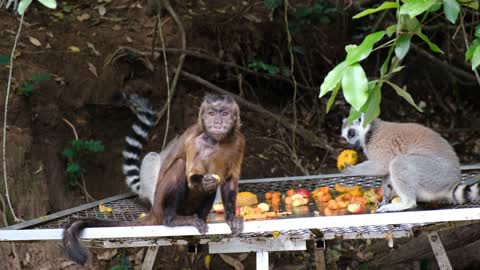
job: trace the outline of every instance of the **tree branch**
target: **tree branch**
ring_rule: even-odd
[[[196,75],[194,75],[185,71],[181,71],[181,75],[206,87],[216,92],[223,94],[227,94],[233,97],[237,102],[245,107],[250,110],[258,112],[260,115],[264,115],[276,120],[277,121],[286,128],[290,130],[295,130],[295,132],[309,142],[314,146],[319,148],[328,150],[333,151],[334,149],[327,144],[325,139],[318,137],[315,133],[300,126],[294,127],[296,126],[287,119],[283,118],[277,114],[271,112],[267,110],[262,107],[251,103],[243,98],[215,85],[204,79]]]

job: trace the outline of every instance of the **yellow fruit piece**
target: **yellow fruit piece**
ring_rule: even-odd
[[[204,264],[207,269],[210,269],[211,261],[211,256],[207,254],[204,259]]]
[[[281,234],[279,231],[276,231],[272,232],[272,234],[274,238],[274,239],[278,238]]]
[[[110,207],[104,206],[103,204],[99,204],[99,211],[103,213],[110,213],[114,210]]]
[[[400,203],[401,201],[402,200],[398,197],[394,197],[391,201],[391,203]]]
[[[256,207],[259,208],[264,212],[266,212],[270,209],[269,208],[268,204],[264,203],[261,203]]]
[[[145,213],[141,213],[138,217],[141,218],[143,218],[147,215]]]
[[[258,199],[256,195],[250,192],[239,192],[237,195],[237,205],[242,206],[246,206],[256,204],[258,203]]]
[[[292,206],[296,207],[301,206],[303,202],[303,197],[302,199],[298,199],[292,200]]]
[[[217,183],[220,183],[221,179],[219,175],[215,174],[212,174],[212,176],[216,179]]]
[[[347,165],[355,165],[357,162],[358,157],[358,153],[355,150],[349,149],[345,150],[343,150],[340,154],[337,159],[337,167],[340,171],[346,168]]]
[[[80,48],[79,48],[75,46],[69,46],[68,49],[72,52],[76,53],[80,52]]]

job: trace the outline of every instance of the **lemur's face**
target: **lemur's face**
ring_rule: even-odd
[[[348,146],[346,147],[353,148],[358,151],[362,147],[364,147],[366,133],[370,127],[370,124],[365,127],[363,127],[364,118],[363,113],[360,118],[355,120],[349,125],[347,123],[347,119],[343,119],[342,124],[342,129],[341,136],[346,139]]]

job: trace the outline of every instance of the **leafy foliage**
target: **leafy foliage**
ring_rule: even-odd
[[[365,125],[380,115],[381,90],[384,83],[390,86],[395,92],[418,110],[422,111],[407,90],[393,83],[389,79],[393,74],[402,70],[401,62],[408,54],[413,36],[417,36],[421,40],[427,44],[431,51],[438,53],[444,52],[422,32],[422,28],[429,15],[443,8],[443,12],[447,20],[452,23],[456,23],[462,6],[477,9],[479,0],[468,1],[464,0],[405,0],[401,1],[386,1],[377,7],[365,10],[352,17],[356,19],[382,11],[387,12],[391,10],[396,11],[397,24],[389,26],[384,30],[367,35],[359,45],[347,45],[345,49],[347,53],[345,60],[341,62],[328,73],[320,87],[319,98],[332,91],[326,108],[328,113],[341,88],[346,101],[352,106],[348,120],[352,121],[365,112]],[[368,80],[360,62],[368,58],[372,51],[383,48],[389,48],[387,56],[380,69],[380,73],[378,79]],[[472,61],[472,69],[476,69],[480,64],[480,24],[475,31],[475,37],[465,55],[465,61]],[[389,40],[374,49],[374,45],[379,42],[387,36]]]
[[[10,62],[10,56],[8,55],[0,55],[0,65],[2,65],[6,64]]]
[[[283,1],[284,0],[264,0],[264,4],[268,9],[273,10],[282,5]]]
[[[75,186],[78,182],[78,180],[81,176],[82,168],[78,160],[83,155],[89,153],[96,153],[104,151],[104,147],[103,143],[99,140],[83,140],[73,140],[71,143],[71,147],[65,148],[63,152],[63,155],[68,158],[68,162],[67,166],[65,170],[68,176],[70,186]]]
[[[110,268],[110,270],[128,270],[133,269],[133,267],[128,258],[128,257],[125,252],[123,252],[119,254],[119,255],[115,257],[115,261],[118,263]]]
[[[277,74],[281,72],[288,75],[289,70],[285,67],[280,67],[273,65],[267,64],[260,60],[254,60],[253,62],[248,65],[248,67],[256,71],[263,71],[273,75]]]
[[[32,2],[32,0],[21,0],[18,6],[17,11],[20,15],[23,15]],[[36,0],[46,7],[51,9],[55,9],[57,7],[57,3],[56,0]]]
[[[45,81],[53,79],[52,78],[51,74],[45,73],[44,74],[40,74],[32,76],[32,78],[23,82],[20,86],[16,93],[18,95],[30,96],[37,87],[38,86],[38,82]]]
[[[465,54],[465,62],[467,62],[471,59],[472,66],[472,70],[475,70],[480,64],[480,24],[476,26],[475,31],[475,37],[477,37],[473,40]]]
[[[314,1],[313,5],[309,7],[303,7],[293,8],[289,10],[289,30],[292,32],[296,32],[300,30],[305,26],[309,24],[317,25],[320,24],[330,24],[331,20],[328,15],[341,12],[341,10],[332,6],[324,1],[320,1],[316,0],[318,1]],[[266,8],[273,11],[283,5],[283,0],[263,0],[264,4]]]

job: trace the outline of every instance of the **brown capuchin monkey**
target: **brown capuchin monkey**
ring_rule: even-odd
[[[222,199],[224,205],[226,222],[235,236],[241,233],[243,229],[243,219],[235,216],[236,199],[238,190],[238,184],[244,152],[245,139],[240,130],[240,111],[238,105],[231,96],[226,95],[222,96],[206,95],[200,108],[197,122],[187,129],[180,138],[176,139],[167,149],[167,153],[162,152],[165,156],[162,161],[155,187],[152,206],[148,214],[144,218],[130,222],[123,222],[93,219],[84,219],[71,221],[65,228],[63,236],[63,243],[66,254],[71,260],[83,265],[89,260],[89,251],[79,243],[79,237],[81,230],[88,227],[131,226],[152,225],[181,226],[195,226],[202,235],[209,231],[206,220],[215,198],[217,187],[220,187]],[[134,108],[137,115],[136,126],[136,133],[143,134],[141,138],[137,136],[140,146],[131,140],[127,142],[132,152],[137,151],[130,147],[135,144],[141,148],[150,130],[148,123],[157,123],[156,113],[146,100],[136,95],[121,94],[125,103]],[[124,170],[127,180],[138,173],[138,162],[135,164],[135,156],[126,155],[124,150]],[[125,169],[125,164],[132,166]],[[142,183],[140,178],[137,182]]]

